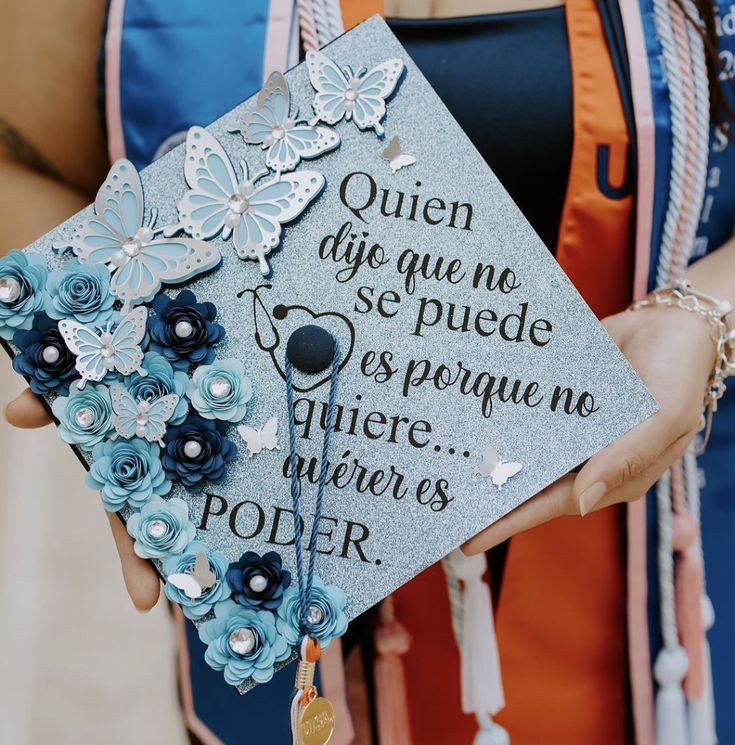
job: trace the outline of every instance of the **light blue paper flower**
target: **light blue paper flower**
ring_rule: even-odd
[[[35,254],[26,254],[16,249],[11,251],[4,257],[0,259],[0,337],[9,341],[17,329],[28,329],[32,326],[34,314],[45,306],[45,286],[48,274],[42,256]]]
[[[140,509],[150,498],[168,493],[171,488],[171,483],[167,478],[160,460],[160,449],[156,444],[137,439],[100,442],[92,451],[93,462],[85,482],[89,488],[100,491],[104,508],[110,512],[116,512],[126,505]]]
[[[233,359],[218,360],[210,365],[202,365],[195,370],[189,384],[187,394],[193,406],[204,418],[235,422],[242,421],[247,411],[247,404],[252,396],[252,383],[246,375],[241,361]]]
[[[110,273],[105,264],[81,264],[78,259],[71,259],[62,270],[50,273],[47,282],[46,311],[49,317],[56,319],[74,319],[83,324],[95,326],[104,324],[112,317],[115,298],[110,291]]]
[[[181,606],[185,616],[192,620],[204,617],[215,604],[228,598],[230,594],[230,589],[225,577],[228,564],[226,557],[219,552],[210,549],[203,543],[199,541],[193,541],[182,555],[168,557],[163,566],[164,573],[167,577],[174,574],[181,574],[190,573],[199,554],[204,554],[208,559],[210,569],[217,579],[216,583],[210,588],[203,588],[199,598],[191,598],[186,593],[169,582],[165,582],[164,589],[169,600]]]
[[[150,403],[168,394],[175,394],[179,396],[179,401],[173,414],[168,421],[169,426],[181,423],[186,417],[188,413],[188,403],[186,396],[189,379],[186,373],[182,371],[175,371],[169,362],[161,355],[155,352],[149,352],[145,354],[142,366],[147,374],[144,378],[136,372],[125,378],[124,385],[134,398],[144,400]]]
[[[56,398],[52,405],[52,412],[59,421],[59,435],[64,442],[76,445],[85,450],[91,450],[114,431],[112,422],[113,412],[108,388],[103,385],[88,385],[81,391],[75,385],[70,388],[69,396]]]
[[[162,559],[172,555],[183,553],[196,535],[196,528],[189,518],[188,504],[179,498],[164,500],[159,497],[154,497],[143,506],[139,512],[131,515],[127,522],[127,531],[135,539],[134,547],[135,553],[142,558],[153,558]]]
[[[316,575],[313,580],[311,606],[316,617],[309,630],[310,635],[319,639],[323,648],[328,647],[332,639],[343,635],[348,628],[348,621],[344,611],[347,601],[345,593],[336,585],[327,585]],[[301,637],[299,618],[298,586],[293,585],[285,592],[283,600],[277,612],[277,624],[279,633],[284,636],[290,645],[296,645]]]
[[[228,600],[219,603],[214,607],[215,618],[202,624],[199,629],[200,638],[207,646],[205,660],[215,670],[224,670],[225,681],[232,685],[238,685],[250,678],[259,683],[265,683],[273,677],[275,663],[287,659],[291,651],[287,642],[277,631],[275,617],[273,612],[243,608],[232,601]],[[246,650],[250,639],[251,650],[243,653],[235,652],[239,645]]]

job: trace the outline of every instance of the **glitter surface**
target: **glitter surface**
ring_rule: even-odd
[[[325,175],[326,189],[297,222],[284,227],[282,247],[270,256],[274,276],[264,281],[256,261],[240,261],[231,242],[213,239],[224,259],[220,269],[189,284],[199,300],[215,302],[228,335],[217,356],[241,359],[255,387],[245,423],[258,428],[275,415],[284,426],[287,419],[282,369],[286,343],[292,331],[309,322],[321,325],[337,336],[346,362],[339,378],[339,431],[334,434],[329,475],[344,487],[327,486],[323,520],[316,543],[318,575],[347,592],[349,617],[354,617],[653,413],[657,405],[503,188],[384,23],[375,17],[329,45],[325,52],[341,65],[370,66],[397,56],[406,62],[406,71],[386,110],[384,139],[344,121],[335,127],[343,141],[337,150],[299,166]],[[234,560],[245,550],[281,552],[286,566],[294,571],[289,484],[284,472],[286,432],[281,429],[281,450],[265,450],[250,458],[243,442],[224,482],[192,496],[176,485],[169,496],[186,499],[199,530],[197,537]],[[177,223],[176,203],[186,190],[183,172],[184,150],[181,146],[142,172],[147,215],[156,206],[159,226]],[[326,377],[297,375],[299,450],[304,459],[318,458]],[[233,134],[252,99],[209,126],[235,163],[245,158],[252,174],[263,167],[264,151]],[[320,243],[350,221],[340,252],[364,239],[363,263],[351,278],[348,264],[320,258]],[[522,463],[524,468],[500,489],[479,473],[483,450],[492,444],[503,459]],[[310,116],[313,93],[304,64],[287,73],[293,101],[303,119]],[[393,174],[381,151],[395,134],[416,163]],[[72,233],[74,218],[27,249],[44,254],[53,269],[64,262],[50,251],[52,242]],[[431,257],[413,285],[396,267],[406,249]],[[305,528],[310,531],[317,467],[303,480]],[[355,215],[339,199],[344,178],[358,171],[344,190],[353,207],[367,200],[374,185],[374,203]],[[408,367],[434,377],[415,387],[403,380]],[[564,411],[565,404],[585,412],[592,393],[597,410],[586,417]],[[490,405],[474,393],[489,385],[496,376]],[[481,274],[478,289],[472,286],[478,262],[495,267]],[[529,340],[531,325],[537,318],[551,322],[551,333],[540,320],[535,327],[537,345]],[[380,382],[382,352],[382,362],[397,372],[388,381]],[[524,314],[523,341],[504,340],[515,336]],[[506,402],[525,393],[529,405]],[[240,440],[234,425],[229,436]]]

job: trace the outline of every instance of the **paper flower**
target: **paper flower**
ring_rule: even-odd
[[[187,374],[181,371],[175,371],[169,362],[162,356],[155,352],[147,352],[144,357],[142,368],[148,373],[144,378],[137,372],[125,378],[124,385],[134,398],[151,403],[161,397],[170,394],[175,394],[179,396],[179,401],[174,412],[169,420],[169,424],[178,424],[186,418],[188,411],[188,402],[185,397],[189,380]]]
[[[58,329],[57,323],[42,312],[35,315],[31,329],[19,329],[13,336],[13,344],[20,349],[21,353],[13,359],[12,364],[14,370],[28,378],[31,390],[38,395],[52,391],[64,394],[68,392],[70,381],[76,377],[75,358],[66,345]]]
[[[110,291],[110,272],[104,264],[81,264],[78,259],[71,259],[63,269],[50,273],[46,285],[47,294],[45,303],[47,315],[55,319],[74,319],[83,324],[97,326],[105,323],[112,317],[115,298]]]
[[[0,337],[7,340],[12,338],[16,330],[31,328],[34,315],[45,306],[45,286],[47,275],[44,259],[40,255],[24,253],[16,249],[11,251],[4,257],[0,259]]]
[[[326,648],[333,638],[341,636],[347,631],[348,622],[344,611],[347,601],[345,593],[337,586],[325,584],[319,577],[315,576],[312,587],[312,596],[308,614],[309,634],[320,640],[322,648]],[[289,644],[296,645],[301,637],[299,618],[299,606],[298,587],[292,586],[285,592],[282,603],[277,612],[278,618],[277,622],[279,633],[285,637]]]
[[[230,685],[238,685],[250,678],[261,684],[269,681],[273,677],[275,663],[287,659],[291,651],[285,639],[278,634],[274,614],[268,611],[245,608],[227,599],[214,607],[215,618],[205,622],[199,628],[200,639],[207,645],[205,660],[214,670],[223,670],[225,679]]]
[[[215,359],[214,345],[224,339],[225,331],[222,326],[214,322],[217,316],[217,310],[214,304],[208,302],[197,303],[194,293],[189,290],[184,290],[174,299],[160,293],[154,300],[153,307],[156,315],[149,317],[148,328],[150,335],[150,349],[161,354],[177,369],[187,369],[190,364],[209,364]]]
[[[185,616],[192,620],[204,617],[215,604],[229,597],[230,589],[225,579],[225,575],[227,568],[227,561],[224,555],[219,552],[208,549],[204,543],[197,541],[192,541],[183,554],[167,558],[163,565],[164,573],[167,577],[174,574],[184,574],[192,572],[198,556],[202,554],[206,556],[209,563],[209,569],[214,574],[215,582],[211,587],[202,588],[202,594],[197,598],[191,598],[186,593],[169,582],[165,582],[164,589],[169,600],[181,606]]]
[[[282,603],[284,594],[291,582],[291,574],[282,568],[282,557],[276,552],[268,552],[261,556],[253,551],[249,551],[244,553],[238,561],[230,564],[226,574],[227,580],[233,590],[233,600],[244,607],[261,608],[269,610],[276,610]]]
[[[220,483],[226,476],[226,463],[236,457],[237,449],[236,445],[224,436],[225,425],[221,422],[203,419],[193,413],[181,424],[169,428],[165,436],[165,446],[162,458],[163,465],[170,479],[178,479],[189,492],[195,493],[201,491],[205,482]]]
[[[135,539],[134,552],[142,558],[155,558],[160,559],[184,552],[195,536],[196,528],[189,518],[188,504],[179,498],[164,500],[159,497],[154,497],[143,506],[140,511],[131,515],[127,522],[128,533]]]
[[[187,394],[193,406],[204,418],[235,422],[241,421],[247,412],[247,404],[252,396],[252,385],[250,379],[246,376],[242,362],[234,359],[219,360],[210,365],[202,365],[195,370],[189,384]]]
[[[104,508],[110,512],[116,512],[126,505],[135,508],[141,508],[150,498],[168,493],[171,488],[171,482],[167,479],[159,458],[159,446],[140,439],[101,442],[92,450],[93,462],[85,481],[89,488],[100,491]]]
[[[52,405],[52,412],[59,422],[59,435],[64,442],[76,445],[86,450],[90,450],[113,432],[113,412],[109,392],[105,385],[88,385],[81,391],[76,386],[72,386],[68,397],[61,396],[55,399]]]

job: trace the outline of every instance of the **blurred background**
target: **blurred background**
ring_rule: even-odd
[[[0,605],[0,716],[2,745],[118,745],[180,745],[186,742],[176,697],[174,635],[166,604],[161,603],[148,615],[136,612],[127,596],[106,517],[96,496],[84,486],[84,470],[71,449],[58,438],[54,427],[31,431],[14,430],[0,417]],[[24,381],[12,371],[9,358],[0,350],[0,400],[9,401],[23,389]]]

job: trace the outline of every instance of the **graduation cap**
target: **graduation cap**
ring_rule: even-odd
[[[373,18],[284,75],[273,75],[262,92],[206,128],[192,127],[186,142],[139,174],[127,161],[114,165],[94,204],[25,250],[28,266],[16,258],[19,273],[41,264],[51,272],[45,290],[85,387],[48,393],[65,440],[77,448],[106,506],[126,520],[140,554],[152,558],[167,581],[167,594],[182,605],[209,645],[208,660],[242,691],[268,679],[299,645],[295,533],[292,473],[298,476],[305,557],[314,556],[320,602],[307,609],[311,628],[326,641],[362,612],[653,413],[656,403],[513,202],[385,24]],[[64,274],[108,267],[93,278],[116,298],[94,317],[75,313],[59,294]],[[133,494],[114,482],[114,457],[128,454],[152,470],[147,488]],[[320,523],[312,531],[319,481],[325,480]],[[1,289],[7,307],[19,299],[7,281]],[[324,434],[332,428],[326,463],[322,457]],[[75,260],[53,248],[70,247]],[[257,654],[268,645],[268,665]]]

